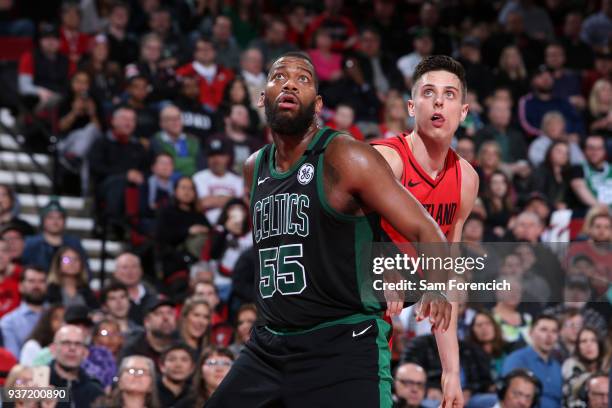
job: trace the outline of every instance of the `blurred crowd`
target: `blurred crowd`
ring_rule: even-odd
[[[454,137],[452,147],[475,167],[480,177],[479,197],[464,229],[465,251],[482,255],[490,242],[511,242],[487,277],[501,276],[514,281],[523,290],[460,302],[459,333],[463,389],[469,407],[607,407],[612,349],[612,217],[612,53],[612,0],[355,0],[296,1],[260,0],[90,0],[70,1],[0,0],[0,44],[22,40],[11,76],[15,92],[3,92],[0,101],[14,113],[16,131],[25,136],[25,149],[54,153],[57,193],[91,198],[96,235],[120,241],[125,248],[99,288],[80,238],[67,232],[68,211],[55,199],[41,209],[38,229],[19,218],[18,190],[0,184],[0,372],[9,372],[4,387],[32,384],[34,367],[50,366],[50,383],[57,387],[70,386],[77,406],[199,407],[217,387],[246,341],[257,316],[253,292],[257,262],[241,175],[244,159],[271,140],[260,98],[270,63],[287,51],[304,50],[314,62],[325,107],[319,118],[320,124],[351,133],[356,139],[368,141],[411,131],[414,124],[407,111],[414,69],[424,56],[439,54],[454,56],[467,70],[469,114]],[[393,322],[394,389],[397,407],[438,406],[441,366],[428,322],[416,322],[411,307]],[[561,251],[551,243],[572,243]]]

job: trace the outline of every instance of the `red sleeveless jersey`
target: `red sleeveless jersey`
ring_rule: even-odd
[[[448,240],[450,231],[458,216],[461,199],[461,174],[460,159],[454,150],[449,148],[443,169],[434,180],[426,173],[415,158],[403,133],[393,138],[372,142],[373,145],[381,145],[393,148],[401,157],[403,164],[403,171],[401,181],[402,185],[410,191],[429,213],[438,224]],[[393,242],[400,243],[408,241],[391,226],[386,220],[382,218],[381,225]]]

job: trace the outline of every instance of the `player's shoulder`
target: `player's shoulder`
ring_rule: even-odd
[[[248,176],[252,176],[252,175],[254,171],[257,160],[261,152],[265,149],[266,149],[267,145],[265,145],[251,154],[246,160],[244,163],[243,170],[243,174],[245,177]]]
[[[473,191],[474,195],[478,192],[479,184],[479,178],[478,174],[472,165],[466,160],[454,152],[458,159],[458,165],[460,166],[461,172],[462,188],[465,187],[469,189],[468,191]]]
[[[383,162],[383,158],[373,147],[368,144],[353,138],[350,134],[342,132],[338,132],[325,148],[325,163],[330,164],[337,169],[345,169],[354,175],[362,169],[364,170],[376,162]]]

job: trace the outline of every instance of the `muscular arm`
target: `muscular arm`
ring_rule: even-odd
[[[255,168],[255,163],[261,149],[260,149],[250,155],[248,159],[245,162],[243,168],[244,192],[244,198],[248,205],[250,203],[250,197],[253,179]]]

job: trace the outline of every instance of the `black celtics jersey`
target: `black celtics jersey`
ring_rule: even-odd
[[[256,160],[251,193],[251,210],[254,244],[258,257],[258,272],[256,278],[257,305],[261,320],[270,327],[284,329],[302,329],[357,313],[381,311],[384,306],[364,295],[363,289],[367,278],[369,257],[367,250],[371,242],[379,239],[380,230],[380,219],[377,215],[363,216],[353,216],[339,213],[327,203],[323,185],[323,160],[326,147],[336,134],[333,129],[323,128],[316,134],[302,157],[286,173],[277,171],[274,163],[275,145],[268,145],[261,150]]]

